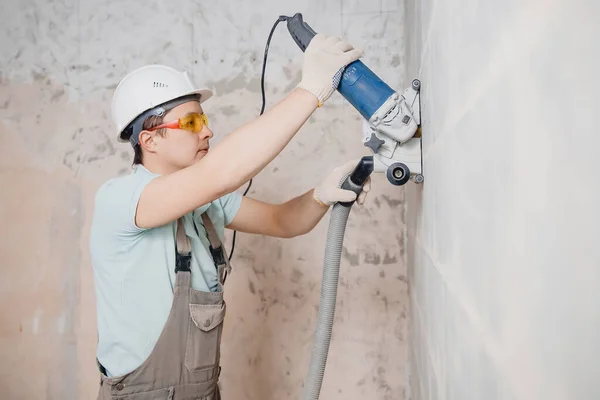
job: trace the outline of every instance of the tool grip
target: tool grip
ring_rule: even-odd
[[[287,20],[287,27],[293,39],[303,52],[305,51],[313,37],[317,34],[307,23],[303,21],[302,14],[297,12],[295,15]]]
[[[337,88],[341,95],[353,105],[365,119],[369,120],[372,116],[395,92],[364,64],[360,60],[356,60],[345,67],[340,83]],[[291,36],[300,49],[304,52],[312,39],[317,33],[304,21],[301,13],[297,13],[292,17],[283,16],[284,20],[287,20],[287,27]]]
[[[373,156],[364,156],[360,161],[348,178],[344,181],[341,187],[342,189],[354,191],[358,196],[362,191],[363,186],[371,174],[374,170],[374,161]],[[341,205],[347,207],[352,206],[355,201],[349,202],[340,202]]]

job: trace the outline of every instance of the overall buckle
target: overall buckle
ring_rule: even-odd
[[[180,271],[185,272],[190,272],[191,270],[191,257],[192,259],[191,252],[186,255],[181,255],[183,254],[176,253],[176,264],[175,271],[176,273]]]

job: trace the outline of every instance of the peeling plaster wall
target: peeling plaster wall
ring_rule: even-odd
[[[315,29],[347,38],[356,46],[365,48],[365,62],[393,87],[404,86],[403,5],[398,1],[312,1],[222,2],[192,1],[171,2],[130,0],[118,2],[66,0],[58,1],[25,0],[17,2],[3,1],[0,20],[0,208],[2,222],[0,300],[0,391],[2,399],[94,399],[99,379],[95,368],[96,320],[92,272],[88,252],[88,235],[95,190],[108,178],[129,172],[133,154],[128,146],[116,143],[110,120],[110,99],[117,82],[126,72],[148,63],[165,63],[190,72],[197,82],[213,89],[217,95],[206,105],[217,142],[233,129],[258,115],[260,108],[260,71],[265,42],[272,24],[279,15],[301,12]],[[288,240],[238,234],[233,274],[228,280],[228,312],[224,335],[222,382],[226,399],[297,399],[307,367],[319,296],[322,258],[328,221],[328,215],[314,231],[302,237]],[[390,186],[383,176],[376,176],[366,206],[352,210],[344,250],[335,327],[322,398],[369,399],[407,399],[409,395],[406,376],[407,286],[404,259],[404,189]],[[250,196],[278,203],[300,194],[317,184],[330,170],[349,159],[368,154],[361,144],[361,120],[338,94],[313,116],[283,153],[255,178]],[[302,56],[282,25],[272,39],[266,81],[268,106],[282,98],[300,80]]]
[[[597,127],[600,57],[599,1],[588,0],[473,1],[413,0],[406,1],[407,79],[417,75],[422,81],[423,144],[425,185],[406,187],[409,274],[411,307],[410,355],[413,399],[508,400],[590,400],[600,398],[600,302],[600,249],[598,245],[600,213],[600,185],[598,163],[600,140]]]

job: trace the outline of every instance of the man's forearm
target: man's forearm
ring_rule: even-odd
[[[318,103],[315,97],[302,89],[296,89],[284,99],[260,117],[235,130],[203,158],[204,168],[208,168],[211,172],[211,179],[229,183],[229,191],[235,190],[253,177],[278,155],[317,108]],[[198,169],[202,168],[199,163]]]
[[[318,204],[313,198],[313,189],[303,194],[277,206],[276,215],[275,217],[278,224],[285,237],[292,237],[301,235],[307,233],[313,229],[328,211],[329,207]]]

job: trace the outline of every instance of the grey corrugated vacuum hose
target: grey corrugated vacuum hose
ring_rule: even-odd
[[[351,206],[344,206],[338,203],[334,205],[331,214],[325,252],[320,304],[309,369],[305,383],[303,400],[315,400],[319,398],[330,342],[335,311],[340,263],[345,230]]]

